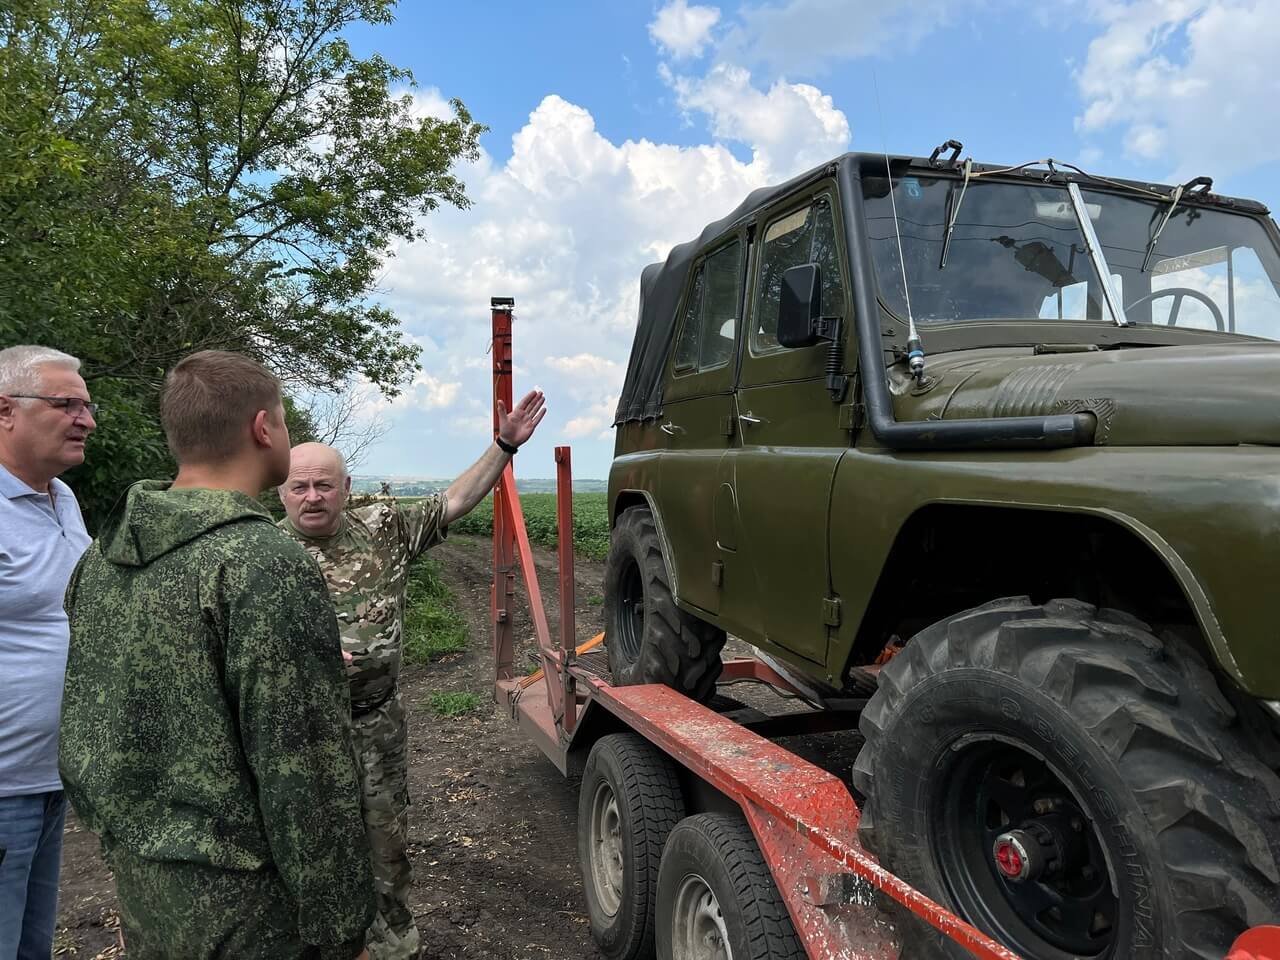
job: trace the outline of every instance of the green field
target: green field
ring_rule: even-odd
[[[456,598],[441,578],[438,562],[427,556],[422,556],[412,564],[408,585],[403,643],[405,660],[411,663],[425,664],[466,648],[468,637],[467,623],[457,608]]]
[[[603,493],[575,493],[573,498],[574,516],[574,545],[577,552],[594,559],[603,560],[608,553],[609,537],[607,513],[607,495]],[[520,496],[530,541],[549,547],[557,546],[556,495],[548,493],[533,493]],[[489,496],[469,514],[451,526],[451,532],[479,536],[492,536],[493,500]]]
[[[458,610],[456,598],[442,580],[438,563],[428,555],[414,562],[410,574],[404,635],[404,653],[407,663],[425,664],[465,649],[468,641],[467,623]],[[574,493],[574,538],[576,552],[595,559],[605,559],[608,548],[607,496],[603,493]],[[531,541],[550,547],[557,545],[556,500],[555,494],[535,493],[520,496]],[[471,513],[451,526],[450,533],[488,537],[492,535],[493,502],[491,497],[481,502]],[[432,707],[443,715],[453,715],[445,710],[462,712],[455,703]],[[594,596],[586,598],[592,604],[601,602],[602,598]]]

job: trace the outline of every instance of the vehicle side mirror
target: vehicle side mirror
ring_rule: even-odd
[[[808,347],[830,338],[826,324],[820,316],[821,304],[821,281],[820,268],[814,263],[787,268],[782,277],[777,334],[777,340],[780,345],[790,348]]]

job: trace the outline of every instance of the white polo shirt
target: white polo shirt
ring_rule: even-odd
[[[50,481],[50,494],[37,492],[0,465],[0,798],[61,790],[58,772],[58,730],[69,633],[63,598],[73,569],[90,542],[75,495],[60,479]]]

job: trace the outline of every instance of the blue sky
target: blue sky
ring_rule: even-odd
[[[776,182],[847,149],[924,154],[953,137],[978,161],[1019,162],[1051,156],[1114,175],[1168,182],[1209,174],[1217,190],[1280,205],[1277,124],[1280,78],[1272,60],[1280,46],[1280,5],[1270,0],[1206,3],[1189,0],[1064,0],[1055,4],[990,0],[789,0],[723,5],[670,2],[432,4],[403,0],[393,27],[357,27],[347,34],[358,55],[377,53],[415,73],[418,109],[443,116],[448,98],[459,97],[488,131],[481,160],[460,170],[475,204],[465,212],[441,211],[427,220],[428,241],[398,248],[383,274],[380,295],[423,348],[422,375],[392,403],[363,390],[360,410],[388,427],[355,472],[449,478],[464,469],[487,444],[489,295],[516,296],[517,391],[540,385],[548,394],[549,417],[518,462],[523,477],[551,476],[553,445],[571,443],[578,476],[604,478],[613,449],[609,423],[630,345],[639,270],[730,208],[754,186]]]

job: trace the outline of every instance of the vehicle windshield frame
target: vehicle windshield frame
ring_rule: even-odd
[[[1106,205],[1114,227],[1126,226],[1130,234],[1139,209],[1127,204],[1141,204],[1142,222],[1150,211],[1153,230],[1163,229],[1174,191],[1164,198],[1155,188],[1127,187],[1123,182],[1043,176],[983,174],[981,181],[970,181],[958,224],[950,224],[951,203],[947,196],[962,189],[961,168],[934,168],[898,161],[892,163],[892,180],[898,200],[898,225],[936,230],[936,236],[915,237],[921,249],[906,263],[916,321],[927,344],[931,334],[946,328],[989,328],[1001,324],[1021,326],[1077,326],[1082,339],[1116,341],[1114,336],[1091,333],[1102,326],[1117,331],[1096,268],[1081,266],[1089,245],[1069,198],[1069,184],[1076,182],[1085,202],[1081,212]],[[1156,342],[1216,335],[1255,341],[1280,342],[1280,300],[1280,234],[1261,206],[1250,201],[1221,202],[1183,195],[1176,207],[1174,221],[1183,227],[1170,226],[1146,270],[1139,270],[1136,263],[1114,264],[1108,258],[1109,237],[1106,227],[1099,231],[1101,260],[1114,279],[1139,279],[1141,296],[1124,295],[1120,300],[1122,317],[1125,305],[1142,300],[1148,304],[1136,321],[1131,315],[1119,330],[1136,334],[1137,341],[1151,340],[1144,333],[1157,330]],[[968,222],[983,199],[982,191],[994,188],[1049,192],[1060,201],[1070,217],[1069,236],[1060,233],[1068,225],[1064,216],[1054,215],[1058,249],[1074,250],[1073,274],[1066,278],[1072,286],[1083,286],[1088,301],[1076,316],[1045,314],[1047,302],[1041,304],[1039,313],[1003,314],[996,312],[942,315],[929,310],[927,297],[922,296],[912,272],[925,261],[920,250],[930,252],[929,268],[922,272],[934,290],[947,287],[951,273],[965,267],[956,261],[956,241],[950,235],[954,226],[968,226],[973,235],[967,238],[992,240],[1001,223]],[[1268,302],[1262,304],[1261,319],[1239,324],[1232,301],[1230,323],[1218,329],[1184,323],[1188,314],[1201,323],[1199,315],[1194,313],[1195,297],[1187,296],[1183,323],[1168,324],[1152,311],[1150,299],[1170,301],[1175,295],[1160,292],[1168,285],[1151,281],[1160,274],[1159,265],[1195,258],[1180,251],[1171,237],[1202,217],[1214,217],[1203,222],[1214,229],[1206,233],[1206,243],[1219,235],[1231,237],[1231,243],[1206,246],[1204,253],[1220,250],[1228,265],[1239,252],[1251,256]],[[890,213],[883,166],[860,169],[856,184],[861,193],[860,204],[869,272],[874,279],[874,300],[887,317],[905,324],[906,318],[902,294],[901,267],[893,241],[893,225],[882,230]],[[941,186],[921,223],[910,222],[910,203],[904,203],[904,192],[913,181],[917,189]],[[944,245],[951,247],[951,262],[939,268],[937,255]],[[1141,237],[1136,262],[1145,260],[1148,234]],[[1023,264],[1024,271],[1042,274],[1048,268]],[[1049,281],[1032,280],[1048,291],[1056,288]],[[1037,259],[1049,260],[1044,243]],[[1055,268],[1063,266],[1054,257],[1051,262]],[[1268,280],[1275,293],[1265,289]]]

